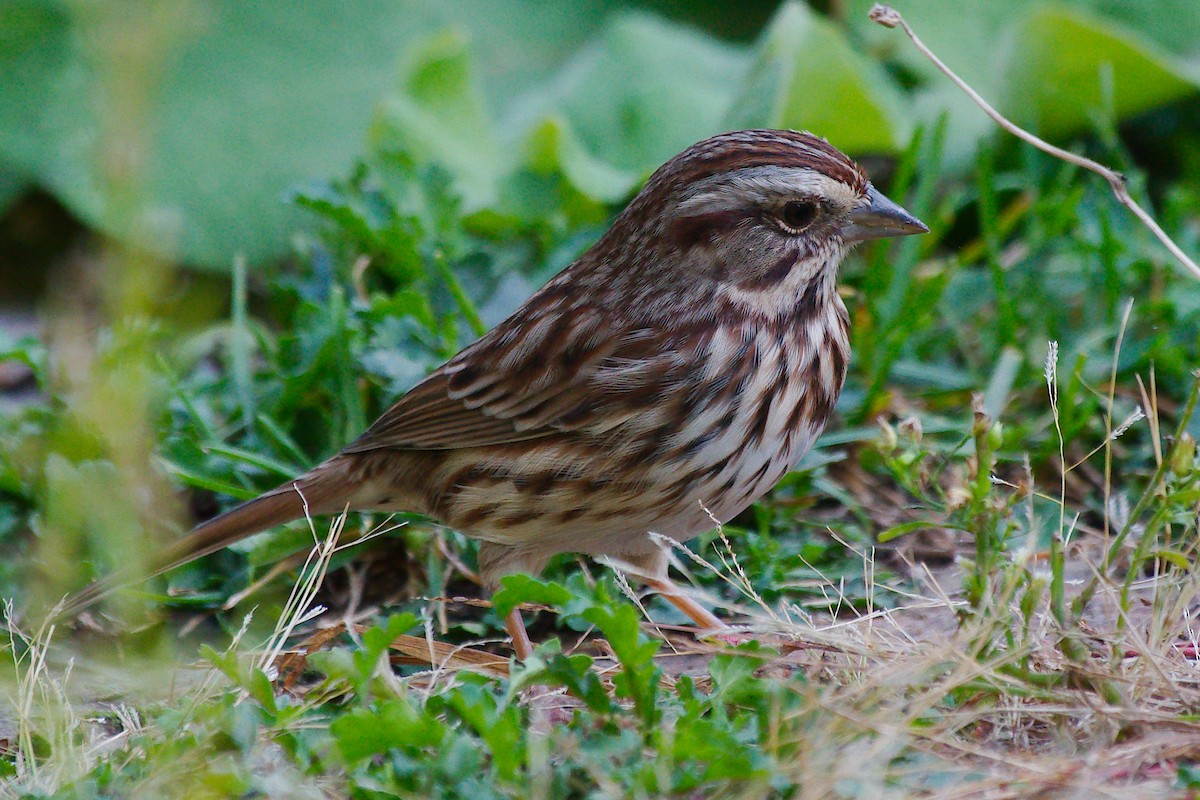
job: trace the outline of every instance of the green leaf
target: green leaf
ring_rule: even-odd
[[[635,670],[652,663],[654,656],[660,648],[661,641],[646,638],[641,632],[639,613],[635,607],[626,603],[610,603],[603,605],[594,605],[583,612],[580,616],[585,620],[595,625],[605,636],[621,664],[629,670]]]
[[[1088,125],[1093,116],[1110,110],[1117,121],[1193,92],[1200,86],[1200,65],[1189,70],[1151,42],[1111,21],[1072,9],[1051,7],[1037,10],[1026,17],[1015,32],[1017,43],[1006,80],[1004,109],[1013,119],[1035,125],[1040,134],[1053,137],[1066,136]]]
[[[1149,41],[1183,59],[1194,58],[1200,54],[1200,5],[1192,0],[1155,0],[1152,13],[1148,13],[1144,0],[1080,0],[1076,4],[1082,9],[1087,9],[1096,14],[1102,14],[1121,26],[1137,32]]]
[[[1177,551],[1166,549],[1157,549],[1148,554],[1148,560],[1160,560],[1165,561],[1183,571],[1191,570],[1192,562],[1188,557]]]
[[[12,0],[0,5],[0,162],[9,170],[32,177],[38,173],[32,167],[53,154],[48,145],[57,137],[53,115],[60,84],[66,81],[68,68],[77,62],[77,46],[70,37],[70,18],[62,3],[45,0]]]
[[[256,490],[207,475],[191,467],[160,456],[159,461],[167,472],[174,478],[185,485],[203,489],[226,495],[242,501],[252,499],[260,493]]]
[[[721,654],[714,657],[708,667],[710,676],[712,677],[715,697],[724,700],[730,700],[753,676],[755,671],[764,664],[773,653],[750,650],[739,650],[738,652]]]
[[[459,687],[449,696],[447,704],[459,714],[475,731],[486,744],[491,753],[496,772],[502,781],[511,781],[517,778],[519,768],[525,759],[524,732],[518,705],[499,704],[490,687],[467,682]]]
[[[287,478],[298,475],[304,471],[303,467],[276,459],[270,456],[218,442],[209,442],[202,445],[204,450],[209,453],[226,458],[236,463],[252,466],[274,475]]]
[[[749,63],[743,51],[698,32],[640,13],[616,14],[597,39],[576,53],[548,85],[516,106],[504,122],[505,128],[529,131],[530,153],[543,168],[551,152],[560,159],[564,171],[582,192],[593,197],[614,197],[627,175],[645,175],[692,142],[722,130],[724,116]]]
[[[563,687],[572,695],[584,701],[591,710],[607,713],[613,711],[613,700],[594,667],[594,660],[586,654],[565,655],[561,653],[559,642],[555,639],[538,646],[533,656],[518,667],[510,679],[510,690],[515,692],[529,685],[546,685]]]
[[[493,607],[497,615],[502,618],[506,616],[521,603],[530,603],[548,605],[562,605],[571,599],[571,593],[565,588],[557,584],[546,582],[526,575],[518,574],[504,577],[501,581],[501,589],[492,596]]]
[[[299,181],[346,170],[360,150],[373,106],[389,84],[389,69],[407,33],[405,8],[399,4],[322,0],[298,6],[285,0],[215,0],[209,3],[79,4],[74,6],[22,1],[0,10],[5,45],[0,53],[0,157],[59,196],[73,212],[108,233],[168,257],[225,268],[239,252],[252,263],[279,256],[287,250],[298,212],[281,201],[284,191]]]
[[[262,670],[255,667],[235,650],[218,651],[206,644],[202,644],[199,651],[201,658],[210,663],[238,687],[244,689],[269,713],[276,714],[278,710],[273,687],[270,680]]]
[[[884,543],[913,532],[930,529],[934,527],[929,521],[919,520],[900,524],[892,527],[880,533],[877,540],[881,543]]]
[[[7,172],[0,168],[0,214],[4,213],[9,207],[29,189],[29,182],[24,178],[13,173]]]
[[[754,65],[726,119],[728,128],[772,127],[810,130],[826,138],[840,148],[852,153],[896,151],[909,136],[908,124],[901,113],[901,102],[892,82],[879,64],[870,60],[851,46],[840,29],[804,4],[793,0],[779,10],[757,45]]]
[[[395,699],[381,704],[375,709],[354,709],[331,723],[330,730],[344,758],[352,764],[369,757],[383,754],[394,748],[401,749],[435,747],[441,742],[446,732],[445,726],[432,716],[415,710],[405,699]]]
[[[987,100],[1020,123],[1037,125],[1039,133],[1060,139],[1090,128],[1097,112],[1113,111],[1118,122],[1145,109],[1195,91],[1200,81],[1200,5],[1190,0],[1168,0],[1155,6],[1152,14],[1141,0],[1012,0],[1003,3],[980,0],[925,0],[903,6],[902,13],[928,47]],[[948,119],[947,161],[965,165],[978,138],[995,134],[997,127],[897,30],[888,30],[866,20],[874,0],[851,0],[846,11],[846,19],[874,52],[899,62],[922,82],[911,99],[907,113],[914,120],[929,124],[944,116]]]
[[[565,118],[557,113],[548,115],[531,133],[526,144],[530,169],[539,174],[562,173],[571,184],[595,199],[611,203],[617,202],[629,194],[637,185],[638,174],[632,171],[619,169],[592,155],[582,144]]]
[[[372,127],[369,144],[375,151],[400,150],[419,160],[434,161],[450,169],[455,178],[455,188],[471,206],[479,207],[495,202],[499,180],[511,160],[495,139],[492,122],[485,109],[483,98],[471,76],[466,40],[459,34],[447,32],[429,41],[410,57],[398,91],[389,94]]]

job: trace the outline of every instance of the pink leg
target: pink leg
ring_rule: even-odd
[[[525,627],[519,610],[514,608],[507,616],[505,620],[506,629],[512,640],[513,648],[518,659],[525,662],[532,654],[532,644]]]
[[[702,630],[724,629],[728,626],[711,612],[689,597],[680,592],[679,588],[667,579],[647,580],[647,585],[685,614]]]

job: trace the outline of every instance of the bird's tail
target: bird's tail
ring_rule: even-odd
[[[342,510],[337,504],[345,495],[345,466],[336,458],[295,479],[197,526],[181,538],[151,555],[148,561],[137,570],[119,571],[96,581],[63,601],[53,616],[60,618],[68,618],[77,614],[120,588],[162,573],[217,551],[259,532],[305,516],[332,513]]]

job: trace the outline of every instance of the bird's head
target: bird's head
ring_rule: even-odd
[[[777,130],[747,130],[717,135],[687,148],[658,169],[596,248],[597,262],[614,280],[649,288],[671,284],[683,292],[720,286],[747,299],[759,294],[781,304],[816,290],[831,294],[837,267],[851,245],[866,240],[927,232],[923,223],[874,188],[859,165],[827,142],[808,133]]]

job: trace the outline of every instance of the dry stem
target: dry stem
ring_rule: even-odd
[[[887,5],[875,4],[869,12],[869,19],[888,28],[901,27],[919,51],[971,98],[985,113],[1004,129],[1031,145],[1062,160],[1093,172],[1105,178],[1118,201],[1132,212],[1159,240],[1194,277],[1200,279],[1200,268],[1158,224],[1155,219],[1130,196],[1124,175],[1098,162],[1055,146],[1020,127],[1002,115],[951,69],[923,43],[899,12]]]

